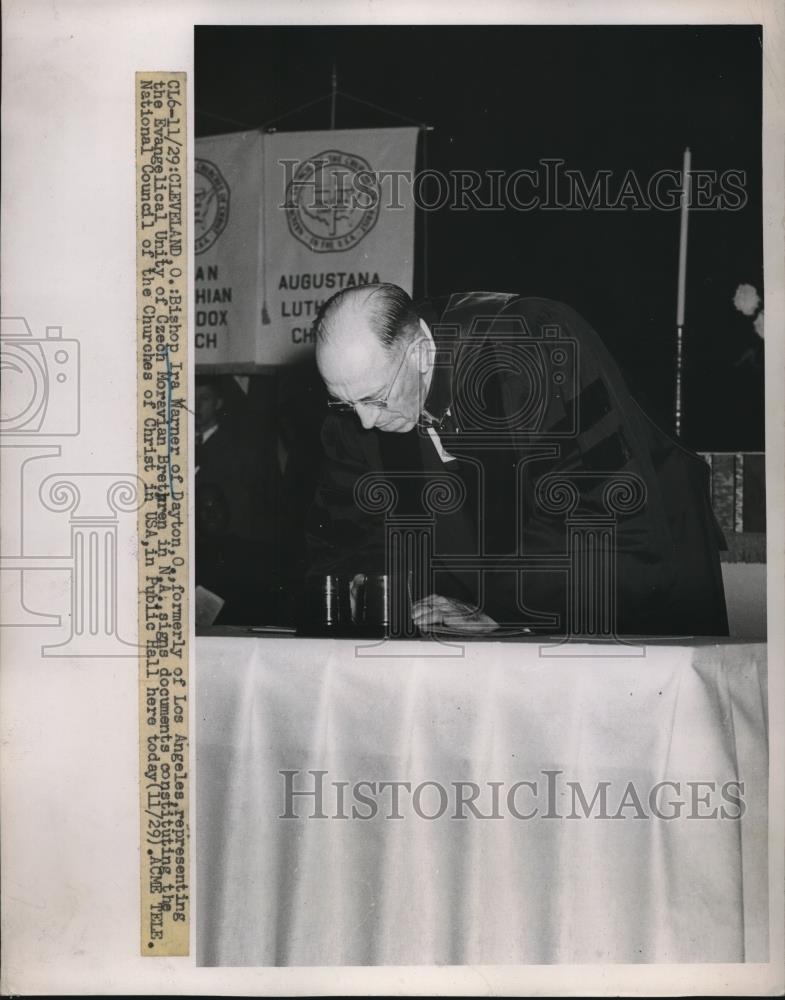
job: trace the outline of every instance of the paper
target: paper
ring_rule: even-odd
[[[626,359],[646,369],[652,344],[674,331],[645,324],[662,282],[676,304],[677,269],[662,264],[672,244],[647,240],[658,213],[617,170],[610,179],[609,201],[626,196],[616,208],[570,210],[548,203],[555,161],[579,173],[585,202],[597,177],[600,197],[611,145],[636,177],[676,169],[689,142],[693,174],[704,169],[706,197],[722,196],[729,219],[742,220],[746,152],[733,139],[749,112],[731,69],[671,43],[655,22],[680,25],[685,38],[702,25],[763,25],[762,43],[753,39],[763,93],[763,163],[763,213],[743,237],[701,241],[713,210],[697,206],[690,221],[684,368],[688,373],[697,287],[708,296],[720,257],[738,267],[727,302],[739,348],[728,385],[719,367],[705,374],[714,391],[716,422],[733,429],[732,411],[763,361],[762,318],[733,311],[733,290],[744,283],[762,290],[760,275],[747,273],[749,247],[765,247],[766,460],[770,760],[783,759],[783,499],[783,286],[782,236],[785,39],[776,3],[590,4],[555,9],[545,4],[436,5],[360,7],[245,3],[61,0],[32,5],[10,0],[3,7],[2,486],[1,696],[3,892],[2,989],[3,994],[282,994],[521,995],[777,994],[783,991],[783,774],[771,767],[769,963],[470,966],[457,947],[453,966],[207,968],[197,964],[197,942],[210,926],[225,929],[221,878],[195,880],[195,854],[202,846],[193,746],[180,762],[187,812],[176,835],[191,851],[187,874],[193,918],[179,957],[142,955],[140,796],[140,593],[138,571],[145,557],[137,517],[148,501],[138,463],[140,366],[137,357],[135,73],[185,73],[187,120],[185,230],[195,217],[194,135],[219,117],[221,132],[256,128],[269,118],[324,96],[319,128],[329,128],[331,64],[336,61],[337,88],[369,104],[338,100],[338,126],[361,127],[389,102],[411,123],[432,125],[421,170],[445,161],[461,172],[462,211],[439,209],[439,179],[431,173],[417,220],[414,271],[433,293],[485,288],[559,296],[600,318],[619,314],[624,282],[633,273],[641,294],[624,323]],[[186,306],[189,359],[179,387],[185,494],[181,535],[189,575],[184,613],[191,650],[191,695],[201,662],[193,625],[230,608],[229,594],[194,585],[195,499],[192,491],[195,317],[194,282],[189,279]],[[231,74],[205,57],[195,80],[194,31],[196,25],[236,25],[239,98],[224,107],[206,100],[212,83]],[[347,33],[361,17],[415,31],[448,18],[468,26],[466,40],[443,37],[418,64],[406,50]],[[253,58],[240,58],[249,29],[316,25],[327,16],[335,23],[282,68],[272,33],[253,41]],[[704,90],[673,151],[659,146],[660,125],[681,112],[686,94],[667,90],[675,67],[692,64]],[[351,663],[341,706],[363,698],[365,677],[396,670],[386,646]],[[651,60],[617,79],[613,59],[624,49],[615,33],[637,23],[649,39]],[[547,42],[548,65],[533,76],[532,25],[584,23],[587,36]],[[247,732],[274,761],[277,725],[282,745],[299,745],[283,713],[261,732],[247,702]],[[301,665],[293,651],[322,640],[287,638],[286,671],[264,664],[263,678],[289,695]],[[492,22],[521,39],[519,55],[505,63],[481,39]],[[585,670],[542,656],[537,671],[568,671],[574,686],[593,690],[591,657],[584,652]],[[494,200],[494,170],[516,178],[503,211],[480,211],[476,201]],[[252,846],[268,902],[279,885],[262,837]],[[286,940],[286,913],[307,918],[309,883],[304,896],[284,902],[269,933]],[[417,643],[406,659],[413,689],[427,694],[428,664]],[[210,704],[191,696],[183,727],[195,741]],[[702,163],[698,127],[729,151],[722,163]],[[760,618],[767,572],[740,578]],[[242,805],[243,795],[227,762],[212,786]],[[427,698],[419,698],[422,722],[412,734],[419,759],[427,759]],[[391,94],[404,76],[424,81],[411,107]],[[254,66],[276,66],[274,100],[255,83]],[[654,63],[663,98],[650,104],[638,98]],[[279,539],[261,533],[248,564],[261,565]],[[319,866],[319,878],[361,878],[361,862],[355,867]],[[596,103],[584,120],[574,121],[568,111],[590,87]],[[312,672],[313,698],[336,672],[325,647],[324,670]],[[540,145],[547,167],[514,150],[519,136]],[[695,413],[685,384],[684,417],[714,432],[707,415]],[[744,441],[707,442],[705,452],[747,452]],[[195,275],[194,226],[182,249],[186,270]],[[300,79],[303,65],[318,65],[322,80],[313,90]],[[487,154],[501,126],[514,152]],[[429,927],[438,937],[452,916],[436,908]],[[269,446],[300,474],[282,437]],[[502,269],[490,262],[493,241],[507,248]],[[632,124],[644,120],[648,137],[635,149]],[[593,246],[579,240],[581,226],[599,225]],[[631,268],[630,257],[652,253],[656,265]],[[495,114],[509,96],[514,107],[497,128]],[[630,213],[640,225],[628,239],[619,236]],[[668,218],[678,248],[678,198]],[[317,732],[329,753],[329,712]],[[284,130],[311,127],[296,119],[270,125]],[[720,343],[716,325],[703,333],[711,345]],[[432,865],[429,853],[400,863]],[[583,279],[562,287],[568,267]],[[466,886],[454,906],[472,906]],[[572,910],[551,914],[567,928]],[[624,753],[616,753],[609,765],[624,769]],[[238,643],[275,642],[248,634]],[[238,396],[251,400],[249,386],[236,385]],[[462,682],[477,693],[460,660]],[[672,369],[660,374],[670,393]],[[580,730],[563,725],[579,746]],[[676,906],[665,895],[652,907]],[[291,834],[281,853],[297,848]],[[479,84],[470,96],[461,81]]]

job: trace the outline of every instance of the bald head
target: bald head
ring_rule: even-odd
[[[388,350],[399,338],[416,334],[419,323],[419,318],[407,293],[398,286],[386,283],[359,286],[338,292],[324,304],[316,321],[317,351],[319,345],[330,340],[345,325],[357,331],[361,330],[372,333]]]

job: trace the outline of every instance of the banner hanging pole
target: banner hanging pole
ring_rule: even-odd
[[[337,75],[335,62],[333,61],[332,65],[331,88],[330,122],[330,130],[334,130],[336,126],[336,108],[337,86]]]
[[[416,120],[392,110],[360,98],[338,89],[336,75],[334,88],[331,92],[304,103],[255,127],[272,133],[279,130],[273,126],[277,123],[321,102],[326,101],[337,102],[338,96],[355,103],[364,105],[383,114],[396,118],[418,127],[424,131],[429,132],[434,131],[434,126]],[[335,115],[331,114],[331,121]]]

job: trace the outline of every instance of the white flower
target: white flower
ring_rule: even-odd
[[[733,300],[735,308],[747,316],[752,316],[760,306],[761,302],[760,296],[754,286],[747,284],[740,284],[737,288]]]
[[[762,310],[754,320],[754,327],[757,334],[763,339],[764,337],[764,311]]]

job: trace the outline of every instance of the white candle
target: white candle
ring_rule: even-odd
[[[677,326],[681,328],[684,324],[685,308],[686,278],[689,201],[691,154],[689,147],[684,150],[683,168],[680,235],[678,277],[677,316]]]

